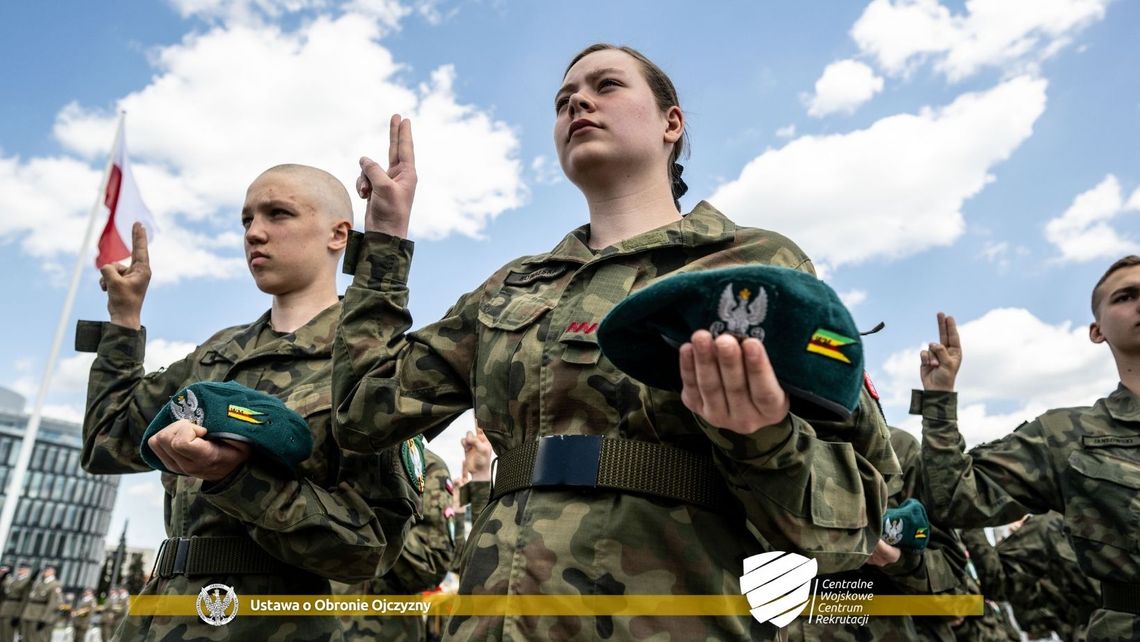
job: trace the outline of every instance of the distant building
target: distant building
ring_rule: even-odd
[[[80,424],[43,417],[6,547],[0,560],[8,566],[26,562],[35,569],[53,563],[65,590],[81,594],[82,588],[96,587],[102,563],[106,537],[119,483],[119,476],[91,475],[82,470],[80,463],[82,444]],[[26,398],[11,390],[0,386],[0,504],[7,501],[7,485],[18,458],[21,442],[29,417],[24,411]]]

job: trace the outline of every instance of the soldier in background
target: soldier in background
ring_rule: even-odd
[[[957,639],[962,642],[1021,642],[1021,633],[1010,619],[1008,610],[1000,603],[1006,598],[1001,591],[1002,581],[1002,571],[1000,559],[988,540],[983,529],[963,529],[959,534],[967,552],[970,575],[967,583],[970,594],[980,594],[984,596],[983,615],[964,618],[955,628]]]
[[[1032,638],[1049,638],[1054,631],[1062,640],[1083,642],[1086,638],[1086,626],[1090,616],[1099,606],[1101,599],[1100,583],[1082,573],[1077,565],[1075,553],[1064,531],[1063,519],[1056,511],[1041,515],[1028,515],[1011,526],[1010,533],[993,547],[979,530],[964,532],[964,537],[969,536],[971,550],[984,551],[985,556],[997,558],[1000,572],[992,573],[982,587],[988,597],[1007,601],[1012,606],[1019,625]]]
[[[0,568],[0,610],[6,598],[6,592],[8,580],[11,573],[11,568],[7,565],[2,565]]]
[[[56,576],[55,566],[46,566],[40,573],[39,577],[32,583],[26,597],[20,618],[20,631],[23,642],[50,642],[54,627],[60,616],[60,606],[62,602],[62,587]]]
[[[490,500],[491,478],[490,466],[494,455],[492,447],[481,427],[477,426],[474,431],[468,431],[461,441],[464,452],[463,470],[461,474],[457,504],[464,511],[459,520],[464,529],[457,536],[459,551],[455,557],[453,570],[457,575],[461,573],[464,546],[466,542],[466,525],[468,521],[473,525]]]
[[[204,428],[182,419],[159,431],[146,442],[170,472],[162,475],[168,538],[158,550],[154,576],[145,584],[142,595],[194,595],[207,583],[231,585],[238,594],[330,594],[329,579],[354,583],[371,577],[376,568],[388,569],[398,556],[406,527],[419,505],[419,495],[401,466],[398,446],[373,454],[344,453],[331,437],[331,352],[341,305],[337,297],[336,268],[351,229],[352,205],[342,183],[327,172],[302,165],[281,165],[261,173],[248,188],[241,216],[245,255],[255,285],[272,298],[270,310],[251,323],[221,330],[185,358],[149,375],[143,371],[146,336],[140,318],[151,274],[145,229],[135,224],[130,266],[108,265],[101,268],[108,297],[109,323],[80,322],[76,347],[97,352],[89,380],[82,463],[86,471],[102,475],[150,471],[139,452],[141,438],[151,421],[178,390],[198,381],[233,381],[277,397],[304,418],[313,434],[313,452],[295,472],[282,469],[241,441],[203,438]],[[126,639],[265,639],[282,635],[295,639],[338,639],[341,626],[336,616],[274,617],[245,614],[224,627],[214,627],[198,619],[164,615],[127,617],[117,633]],[[196,309],[209,309],[211,301],[195,301]]]
[[[434,452],[424,448],[426,466],[419,471],[423,482],[423,512],[409,531],[400,557],[388,572],[369,581],[339,590],[343,585],[334,586],[340,592],[355,595],[416,595],[436,588],[443,579],[452,564],[456,547],[453,520],[454,512],[451,508],[453,483],[445,462]],[[386,616],[342,616],[345,642],[381,641],[386,642],[420,642],[426,639],[426,619],[419,615]]]
[[[5,579],[4,586],[4,600],[0,607],[0,642],[13,642],[16,634],[19,629],[20,618],[25,599],[32,586],[33,579],[30,566],[26,564],[18,564],[14,572]]]
[[[95,610],[96,605],[92,589],[89,588],[84,590],[78,602],[72,611],[71,621],[73,632],[73,638],[72,642],[85,642]]]
[[[1091,302],[1094,321],[1088,327],[1091,342],[1108,345],[1121,381],[1115,390],[1091,406],[1050,410],[999,440],[975,447],[967,455],[957,419],[957,396],[953,389],[964,355],[954,318],[938,313],[939,339],[921,353],[920,373],[924,390],[914,392],[910,411],[923,416],[923,454],[928,473],[933,513],[949,524],[964,528],[1011,523],[1027,513],[1044,513],[1052,509],[1061,513],[1081,571],[1102,583],[1102,605],[1089,617],[1088,638],[1095,641],[1140,640],[1140,529],[1136,529],[1136,502],[1140,471],[1140,436],[1135,428],[1140,416],[1140,269],[1140,256],[1127,256],[1112,264],[1093,288]]]
[[[109,591],[102,606],[100,624],[101,642],[110,642],[116,629],[127,612],[129,605],[129,598],[125,589],[115,588]]]

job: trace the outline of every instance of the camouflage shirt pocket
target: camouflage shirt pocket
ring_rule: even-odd
[[[816,446],[831,450],[832,457],[814,457],[812,462],[811,483],[811,513],[812,523],[821,527],[848,529],[860,529],[867,526],[868,519],[863,500],[862,482],[854,449],[850,443],[818,441]]]
[[[554,302],[544,297],[532,293],[518,294],[512,294],[505,288],[489,300],[481,303],[478,315],[479,322],[490,328],[515,332],[519,331],[533,324],[546,312],[554,307]]]
[[[1072,493],[1067,503],[1065,514],[1066,525],[1074,539],[1074,547],[1080,556],[1081,540],[1088,540],[1118,548],[1128,548],[1140,553],[1140,439],[1117,439],[1106,441],[1102,438],[1084,436],[1081,449],[1072,453],[1069,458],[1068,474],[1072,487]]]

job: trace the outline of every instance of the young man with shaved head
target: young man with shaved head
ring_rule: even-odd
[[[1140,257],[1126,256],[1111,265],[1093,289],[1091,300],[1094,320],[1088,328],[1091,342],[1108,345],[1121,379],[1115,391],[1088,407],[1052,409],[1001,439],[964,452],[964,442],[957,428],[955,381],[963,356],[954,318],[939,313],[939,340],[921,353],[921,372],[924,390],[913,393],[911,412],[922,415],[924,456],[933,516],[954,527],[992,526],[1016,521],[1026,513],[1061,512],[1081,571],[1102,583],[1102,607],[1092,613],[1087,630],[1088,642],[1140,641]]]
[[[325,171],[300,165],[281,165],[265,171],[249,186],[241,213],[246,261],[257,287],[272,296],[271,309],[254,322],[221,330],[185,358],[160,371],[143,375],[145,332],[141,324],[142,305],[151,275],[145,229],[134,226],[130,265],[104,265],[101,283],[108,294],[109,323],[79,322],[77,349],[97,352],[90,376],[84,431],[83,467],[91,473],[122,474],[151,470],[140,457],[140,442],[150,422],[175,393],[193,382],[231,380],[279,398],[306,420],[313,435],[313,452],[293,473],[274,465],[242,441],[205,438],[205,428],[181,419],[148,438],[147,444],[170,472],[163,474],[167,539],[160,547],[153,575],[142,594],[197,596],[204,587],[224,598],[228,586],[237,595],[329,594],[329,579],[348,582],[367,580],[396,561],[408,521],[418,509],[419,497],[395,450],[364,456],[340,451],[330,433],[332,343],[341,309],[334,277],[352,225],[351,203],[343,184]],[[196,616],[127,615],[114,636],[122,640],[246,640],[269,639],[310,640],[341,639],[336,617],[270,617],[243,610],[228,624],[214,627]],[[197,310],[208,313],[211,302],[202,301]]]

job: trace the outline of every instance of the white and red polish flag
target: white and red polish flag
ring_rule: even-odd
[[[104,198],[104,204],[109,211],[109,217],[98,241],[98,254],[96,258],[96,267],[100,268],[107,264],[128,258],[131,254],[132,225],[136,222],[142,222],[147,231],[148,241],[152,240],[157,228],[154,218],[143,201],[129,164],[126,151],[125,132],[121,129],[116,140],[116,147],[112,151]]]

